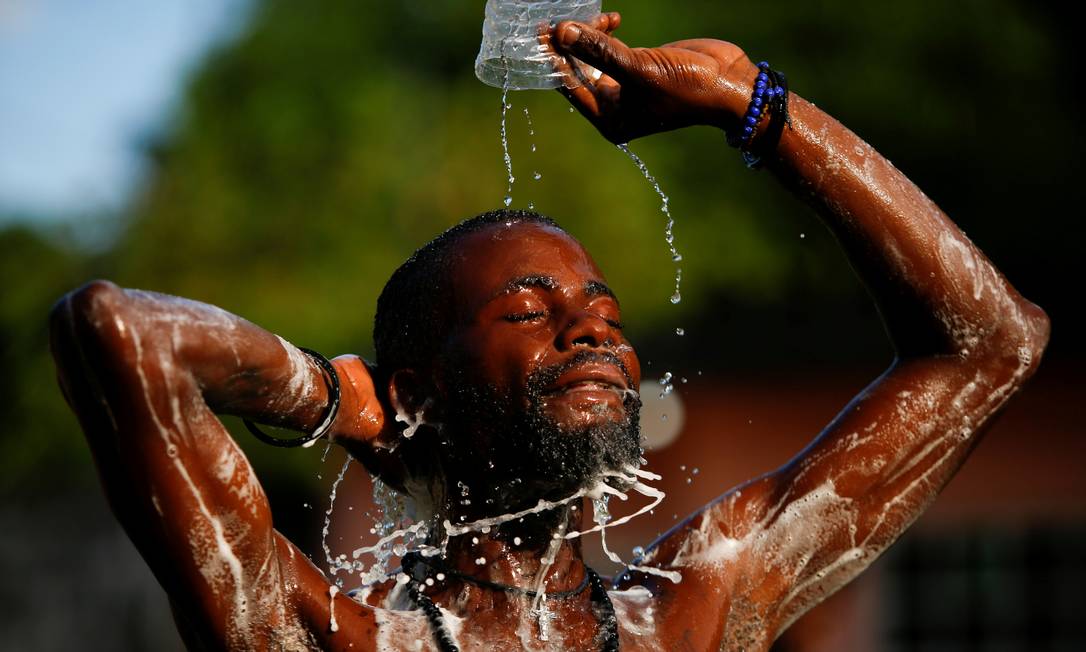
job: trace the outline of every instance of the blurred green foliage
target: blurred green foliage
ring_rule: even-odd
[[[472,74],[482,18],[482,1],[356,2],[268,0],[254,5],[247,27],[193,70],[170,128],[146,143],[148,180],[125,214],[103,227],[120,230],[106,249],[88,253],[70,236],[15,226],[0,233],[0,353],[5,364],[3,422],[7,434],[0,442],[0,493],[40,489],[46,468],[81,485],[90,475],[87,452],[53,382],[44,327],[48,307],[61,293],[94,276],[219,304],[298,343],[325,351],[369,353],[374,301],[388,275],[416,247],[460,219],[499,206],[506,190],[498,132],[500,91],[480,84]],[[1071,24],[1023,2],[1006,0],[894,3],[782,1],[760,5],[699,0],[680,4],[627,0],[604,4],[625,14],[619,36],[638,46],[697,36],[725,37],[788,73],[793,88],[859,132],[909,174],[969,232],[1023,290],[1052,311],[1059,298],[1043,281],[1073,244],[1057,188],[1077,177],[1076,132],[1070,100],[1058,101],[1068,76],[1077,77]],[[620,295],[633,337],[663,356],[699,359],[707,371],[745,355],[792,361],[791,311],[824,310],[813,333],[835,346],[827,357],[847,356],[852,334],[878,341],[875,317],[828,235],[794,199],[779,191],[771,177],[746,171],[718,133],[706,128],[656,136],[632,145],[671,196],[678,248],[685,255],[683,304],[668,304],[673,278],[657,196],[631,163],[552,93],[514,92],[508,116],[517,208],[532,202],[584,241]],[[261,463],[289,475],[293,457],[261,453]],[[529,138],[524,109],[530,110],[536,136]],[[688,338],[664,337],[684,325]]]

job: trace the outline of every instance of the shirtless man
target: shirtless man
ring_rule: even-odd
[[[422,249],[393,276],[378,303],[375,367],[349,355],[334,360],[343,398],[329,436],[433,516],[432,543],[444,543],[442,555],[413,558],[407,573],[377,584],[356,599],[344,594],[273,527],[266,498],[247,461],[215,416],[218,412],[310,432],[326,414],[331,386],[315,360],[271,333],[211,306],[97,282],[66,295],[52,313],[52,342],[62,387],[85,432],[114,512],[168,593],[185,640],[193,648],[231,649],[696,650],[765,650],[793,620],[862,571],[915,520],[964,461],[985,426],[1036,369],[1050,331],[1046,314],[1020,296],[963,233],[896,168],[839,123],[793,93],[787,102],[792,122],[766,157],[766,167],[815,206],[874,296],[898,354],[892,366],[849,404],[806,449],[778,470],[724,494],[662,537],[640,562],[682,581],[634,570],[606,589],[583,564],[578,539],[562,536],[582,527],[579,499],[502,525],[458,535],[457,525],[575,495],[639,488],[636,409],[639,361],[622,333],[618,303],[586,251],[568,234],[534,214],[502,211],[455,228]],[[565,95],[614,143],[689,125],[711,125],[734,134],[747,108],[758,68],[733,44],[702,38],[651,49],[631,49],[610,35],[620,18],[608,13],[591,25],[561,23],[551,35],[555,48],[603,71],[604,76]],[[390,415],[414,415],[422,426],[410,432]],[[460,499],[460,482],[470,486],[470,501]]]

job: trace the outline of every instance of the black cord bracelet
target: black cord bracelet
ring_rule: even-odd
[[[274,437],[260,430],[255,423],[248,420],[243,420],[246,427],[257,439],[272,446],[290,448],[310,445],[329,431],[337,416],[340,403],[340,385],[337,373],[331,362],[321,354],[313,350],[302,347],[296,347],[321,367],[329,393],[329,402],[325,417],[312,433],[293,438],[280,438]]]

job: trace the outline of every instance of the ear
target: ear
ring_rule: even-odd
[[[428,407],[431,402],[424,377],[412,369],[401,369],[390,374],[385,382],[386,386],[385,420],[386,428],[379,443],[350,449],[351,454],[363,464],[369,472],[402,494],[408,493],[405,483],[410,475],[410,462],[404,457],[407,441],[421,422],[431,423]],[[380,375],[374,374],[375,379]]]

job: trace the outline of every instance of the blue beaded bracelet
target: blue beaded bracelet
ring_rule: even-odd
[[[767,154],[775,150],[785,125],[791,126],[787,104],[788,99],[787,82],[784,74],[771,69],[766,61],[758,62],[759,72],[755,80],[750,102],[740,124],[738,131],[728,135],[728,141],[731,146],[739,148],[748,167],[758,168]],[[771,116],[765,135],[760,139],[756,150],[751,147],[759,124],[767,112]]]

